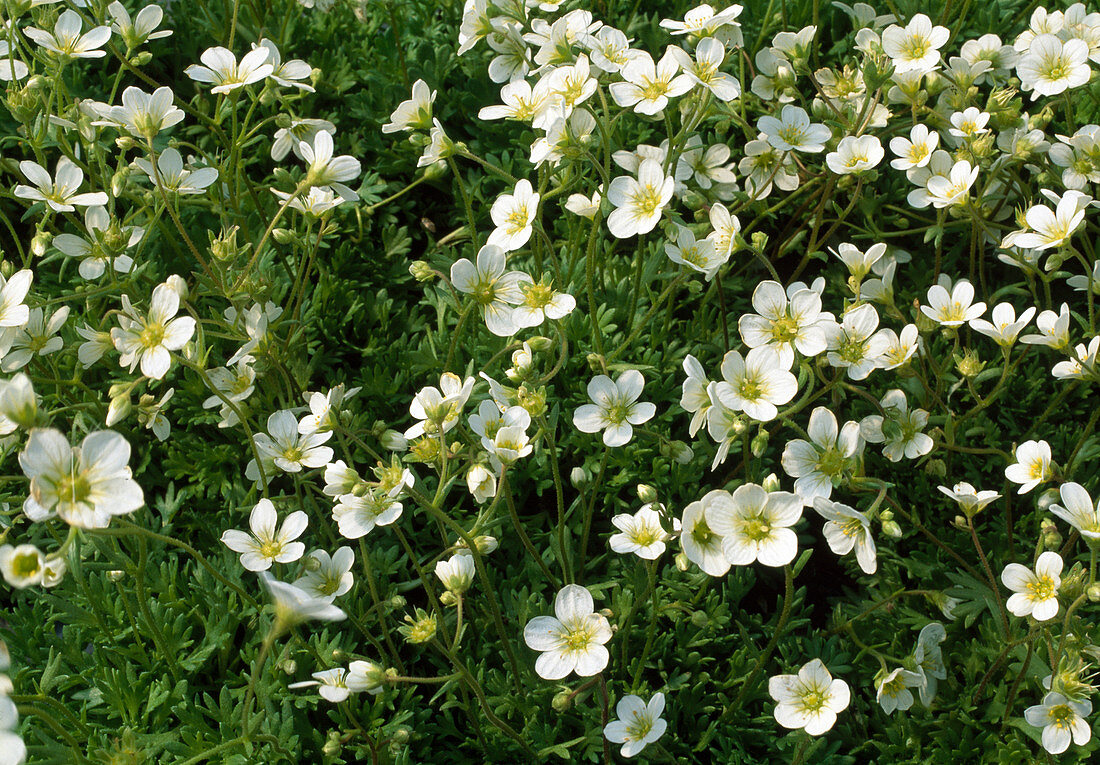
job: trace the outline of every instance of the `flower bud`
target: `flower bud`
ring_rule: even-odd
[[[283,228],[274,228],[271,234],[273,239],[278,243],[284,245],[299,243],[299,237],[291,230]]]
[[[152,53],[149,51],[142,51],[130,58],[130,63],[134,68],[139,68],[149,63],[152,59]]]
[[[690,567],[691,564],[689,558],[682,551],[675,556],[674,561],[677,569],[682,572],[686,572]]]
[[[670,458],[679,464],[689,464],[694,457],[694,452],[687,444],[682,441],[676,440],[666,442],[662,442],[662,454]]]
[[[29,378],[23,373],[18,373],[10,381],[0,382],[0,413],[23,428],[32,428],[37,419],[37,399]]]
[[[760,459],[766,451],[769,440],[769,435],[766,430],[761,429],[758,433],[752,440],[750,446],[752,455]]]
[[[1040,532],[1043,545],[1047,550],[1056,550],[1061,547],[1063,540],[1062,536],[1054,522],[1048,518],[1044,518],[1041,522]]]
[[[658,497],[657,490],[652,486],[645,484],[638,484],[636,488],[636,493],[638,497],[643,503],[648,504],[657,502]]]
[[[1052,505],[1060,502],[1060,491],[1056,488],[1049,488],[1041,493],[1037,500],[1037,507],[1042,511],[1047,512]],[[1049,519],[1043,519],[1041,526],[1049,523],[1053,527],[1053,522]]]
[[[695,627],[699,629],[707,627],[710,621],[709,617],[705,611],[699,610],[693,612],[690,618],[691,624]]]
[[[410,274],[419,282],[427,282],[435,279],[435,274],[428,263],[424,261],[419,260],[413,262],[409,267]]]
[[[584,467],[574,467],[570,473],[570,482],[574,487],[579,489],[583,487],[591,481],[591,475]]]
[[[750,239],[752,248],[758,252],[762,252],[766,249],[769,238],[767,234],[761,231],[752,232]]]
[[[780,490],[780,481],[778,477],[775,473],[771,473],[766,477],[765,477],[762,483],[762,488],[767,492],[774,492]]]
[[[535,336],[530,338],[526,341],[530,348],[534,351],[540,352],[548,350],[552,347],[553,341],[549,338],[542,336]]]
[[[900,538],[903,534],[901,527],[897,522],[892,520],[886,521],[885,520],[881,522],[882,533],[888,537],[896,539]]]
[[[408,442],[402,433],[392,429],[388,429],[382,433],[380,440],[381,445],[388,450],[396,452],[405,452],[408,448]]]
[[[586,357],[586,361],[591,371],[596,372],[602,372],[604,368],[603,363],[603,357],[596,353],[589,353]]]
[[[126,575],[125,571],[117,569],[112,569],[107,572],[107,577],[111,582],[116,583],[123,580]]]
[[[947,471],[945,462],[941,459],[931,459],[925,464],[924,469],[928,474],[941,478],[946,476]]]
[[[31,244],[31,252],[37,257],[43,257],[52,241],[52,234],[45,231],[38,231],[32,239]]]
[[[1087,596],[1090,602],[1100,602],[1100,583],[1094,583],[1089,585],[1086,591]]]
[[[42,552],[35,546],[31,544],[22,544],[17,546],[6,545],[0,546],[0,573],[8,584],[13,588],[20,589],[40,584],[42,580],[45,561]]]
[[[180,275],[172,274],[163,282],[178,295],[181,300],[187,300],[189,293],[189,289],[184,279]]]
[[[573,699],[573,695],[571,691],[566,690],[562,690],[553,697],[552,704],[553,709],[559,713],[567,711],[570,707]]]
[[[281,663],[280,667],[285,674],[290,675],[294,675],[297,670],[297,662],[293,659],[288,658]]]
[[[341,733],[336,730],[330,731],[322,748],[323,755],[327,758],[335,758],[341,753],[343,746],[341,739]]]
[[[409,729],[405,727],[399,727],[391,734],[390,739],[392,743],[399,745],[403,745],[407,744],[411,736]]]

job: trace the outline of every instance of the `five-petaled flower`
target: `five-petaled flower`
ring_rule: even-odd
[[[555,598],[555,616],[538,616],[529,621],[524,630],[525,643],[532,649],[542,652],[535,664],[536,673],[544,679],[559,680],[574,672],[583,677],[595,675],[606,667],[610,655],[605,645],[612,636],[610,624],[604,616],[594,612],[594,603],[591,593],[581,585],[571,584],[561,589]]]

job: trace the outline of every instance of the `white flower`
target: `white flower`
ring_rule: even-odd
[[[961,160],[952,165],[947,175],[933,175],[928,178],[926,186],[928,200],[935,208],[940,209],[963,204],[969,200],[969,190],[977,178],[978,168],[966,160]],[[940,152],[935,152],[931,164],[935,166],[935,156]]]
[[[305,468],[320,468],[332,461],[333,449],[322,445],[333,435],[331,431],[299,435],[297,419],[291,410],[280,410],[270,415],[267,421],[268,433],[256,433],[253,437],[253,443],[264,464],[264,477],[270,482],[273,467],[291,473],[301,472]],[[260,475],[256,460],[252,458],[246,467],[245,476],[252,480],[259,481]]]
[[[565,209],[581,217],[592,219],[599,212],[601,200],[601,195],[600,190],[596,190],[591,197],[578,193],[571,194],[563,205]]]
[[[831,729],[836,721],[838,713],[846,709],[850,701],[850,691],[847,683],[838,678],[834,680],[821,659],[815,659],[802,667],[796,675],[779,675],[771,677],[768,684],[769,695],[778,703],[773,714],[782,727],[792,729],[804,728],[809,735],[819,735]]]
[[[940,645],[946,638],[946,632],[942,624],[936,622],[932,622],[923,627],[918,635],[917,644],[913,656],[913,660],[922,676],[922,681],[918,688],[922,703],[926,706],[930,706],[938,687],[938,681],[946,679],[947,674]]]
[[[806,111],[800,107],[789,104],[783,107],[780,117],[764,116],[757,121],[757,129],[765,135],[769,145],[780,151],[798,151],[812,153],[824,151],[824,145],[832,136],[831,132],[824,124],[812,123]]]
[[[30,494],[22,509],[33,522],[41,521],[55,513],[65,522],[80,528],[106,528],[112,516],[132,513],[144,504],[142,488],[133,480],[129,466],[130,446],[124,437],[113,431],[97,431],[86,436],[79,447],[71,447],[66,437],[55,429],[33,429],[30,434],[25,448],[19,455],[19,464],[30,481]]]
[[[878,325],[878,314],[873,305],[865,303],[848,310],[844,315],[840,324],[835,323],[826,325],[825,332],[828,351],[827,360],[830,365],[839,368],[846,368],[848,377],[853,380],[864,380],[879,364],[886,351],[888,344],[888,337],[881,330],[876,332]]]
[[[934,445],[932,438],[920,431],[927,425],[929,413],[920,408],[909,411],[904,392],[898,389],[892,389],[885,394],[880,403],[886,416],[876,414],[865,417],[860,424],[861,438],[870,443],[886,443],[882,453],[892,462],[899,462],[902,458],[915,459],[930,452]]]
[[[1036,319],[1036,325],[1041,334],[1031,334],[1023,336],[1019,341],[1025,344],[1033,344],[1046,345],[1056,350],[1068,349],[1070,342],[1069,332],[1070,314],[1068,304],[1062,303],[1058,313],[1048,310],[1042,311]]]
[[[176,148],[167,148],[158,156],[155,166],[145,158],[136,158],[135,163],[149,178],[157,186],[167,191],[183,195],[192,195],[201,194],[218,179],[218,169],[213,167],[200,167],[193,169],[185,169],[182,157]],[[98,204],[106,204],[105,200]]]
[[[403,511],[403,504],[389,494],[369,488],[364,494],[352,493],[338,496],[332,515],[337,524],[340,535],[348,539],[359,539],[377,527],[390,525],[400,518]]]
[[[0,42],[0,81],[4,82],[17,81],[27,76],[30,70],[26,63],[14,57],[10,43],[6,39]]]
[[[110,121],[125,129],[134,136],[150,140],[160,132],[181,122],[185,116],[184,112],[173,104],[174,94],[169,87],[159,87],[150,95],[136,87],[130,86],[123,91],[121,105],[110,107]]]
[[[34,544],[23,544],[15,546],[5,544],[0,547],[0,572],[8,585],[16,589],[21,589],[42,584],[45,571],[45,556]]]
[[[607,198],[615,208],[607,220],[609,230],[616,238],[627,238],[652,231],[660,219],[663,210],[673,195],[675,182],[672,177],[666,176],[659,161],[645,159],[638,165],[638,177],[620,176],[612,180],[607,190]]]
[[[171,351],[180,351],[190,340],[196,328],[195,319],[189,316],[176,317],[179,307],[180,295],[166,283],[157,286],[153,292],[148,313],[142,316],[134,310],[127,296],[122,296],[123,312],[118,316],[120,327],[111,330],[111,337],[115,347],[121,355],[120,364],[132,370],[140,364],[142,374],[152,379],[162,379],[167,373],[171,364]]]
[[[692,502],[684,509],[680,539],[684,554],[708,575],[716,577],[725,575],[730,568],[731,564],[724,551],[724,541],[721,535],[712,530],[707,520],[709,508],[716,504],[728,503],[730,496],[729,492],[721,490],[714,490],[704,495],[702,499]]]
[[[1052,458],[1050,446],[1046,441],[1029,440],[1020,444],[1015,451],[1016,462],[1005,468],[1005,475],[1007,479],[1022,486],[1017,490],[1019,494],[1027,493],[1043,482],[1050,479],[1053,475],[1051,467]]]
[[[456,594],[462,594],[472,585],[475,574],[475,564],[473,556],[466,551],[454,555],[446,561],[441,560],[436,563],[434,572],[447,591]]]
[[[234,90],[265,79],[274,72],[274,66],[269,60],[270,51],[264,47],[256,47],[242,57],[238,64],[234,54],[228,49],[219,46],[206,49],[199,57],[203,65],[190,65],[184,70],[188,77],[198,82],[214,84],[212,93],[229,93]]]
[[[886,340],[886,347],[879,361],[880,367],[887,370],[898,368],[907,362],[916,352],[920,344],[919,333],[915,324],[908,324],[902,330],[900,335],[888,328],[881,331],[883,336]]]
[[[762,281],[753,291],[752,304],[758,314],[743,314],[738,321],[738,329],[745,344],[752,348],[766,346],[778,351],[781,365],[789,369],[794,362],[794,349],[806,357],[813,357],[824,351],[827,347],[824,327],[831,322],[832,316],[821,311],[821,297],[818,292],[808,289],[789,290],[790,294],[777,281]]]
[[[17,427],[31,428],[37,419],[38,408],[37,399],[30,379],[23,372],[13,376],[10,380],[0,381],[0,419],[6,419],[10,427],[9,433]]]
[[[720,40],[709,36],[699,41],[695,51],[695,58],[681,48],[675,47],[670,48],[687,76],[696,84],[705,88],[720,101],[727,102],[737,99],[741,94],[741,83],[731,75],[720,71],[726,55],[726,49]]]
[[[14,196],[35,201],[43,201],[55,212],[70,212],[75,210],[75,206],[105,206],[109,200],[107,193],[101,192],[75,193],[84,181],[84,172],[66,156],[62,156],[58,161],[53,178],[40,164],[26,160],[19,162],[21,173],[35,186],[17,185],[13,190]]]
[[[323,621],[339,621],[346,618],[346,613],[327,600],[315,597],[295,586],[275,579],[266,571],[261,571],[259,575],[263,586],[271,596],[274,603],[276,623],[275,628],[278,633],[309,620],[315,619]]]
[[[312,86],[300,81],[311,77],[312,69],[308,63],[300,59],[294,59],[284,62],[282,61],[281,54],[275,42],[267,38],[261,38],[259,42],[251,44],[253,49],[265,48],[269,54],[267,61],[274,68],[269,76],[273,82],[284,87],[292,87],[309,93],[316,92]]]
[[[10,343],[10,347],[0,363],[0,370],[9,373],[25,366],[35,356],[44,356],[61,350],[64,344],[62,338],[57,335],[67,319],[70,311],[68,306],[62,306],[47,319],[42,308],[38,307],[30,309],[27,323],[21,328],[6,331],[6,339],[0,340],[0,350],[4,343]]]
[[[1054,504],[1050,505],[1050,511],[1067,522],[1088,540],[1100,540],[1100,502],[1094,504],[1090,496],[1083,486],[1075,482],[1065,482],[1059,489],[1062,505]]]
[[[1037,621],[1046,621],[1053,618],[1059,611],[1058,590],[1061,585],[1061,574],[1063,567],[1063,560],[1056,552],[1046,551],[1039,556],[1036,562],[1034,571],[1020,564],[1010,563],[1002,570],[1001,581],[1014,593],[1005,604],[1009,611],[1019,617],[1031,616]]]
[[[987,126],[990,116],[987,112],[981,111],[975,107],[969,107],[963,111],[953,113],[950,118],[952,126],[949,130],[950,135],[961,139],[972,138],[990,131]]]
[[[707,525],[723,538],[722,546],[725,557],[731,565],[748,565],[756,561],[768,566],[782,566],[791,562],[797,553],[797,535],[790,529],[802,516],[803,502],[797,494],[780,491],[768,492],[758,484],[740,485],[732,494],[724,493],[715,495],[706,507]]]
[[[305,511],[296,511],[289,514],[277,530],[278,517],[273,504],[266,498],[260,500],[251,511],[249,521],[251,534],[232,529],[224,532],[220,540],[233,551],[241,554],[240,561],[243,567],[250,571],[266,571],[274,562],[287,563],[299,560],[305,552],[305,544],[294,541],[305,531],[308,521]]]
[[[485,120],[507,119],[528,123],[537,129],[547,130],[553,122],[560,118],[560,96],[551,90],[553,83],[547,76],[537,82],[534,86],[522,79],[509,82],[502,87],[500,93],[501,103],[483,107],[478,114],[478,119]],[[429,118],[424,129],[430,128],[430,109],[425,113],[422,106],[422,114],[427,113]]]
[[[605,617],[594,612],[594,603],[591,593],[581,585],[571,584],[561,589],[555,599],[555,617],[539,616],[530,620],[524,630],[524,640],[529,647],[541,653],[535,664],[536,673],[544,679],[559,680],[574,672],[579,676],[586,677],[597,674],[607,666],[609,654],[605,646],[612,636],[610,625]]]
[[[907,170],[918,167],[925,167],[939,144],[940,135],[935,131],[930,131],[925,124],[917,124],[911,129],[909,139],[899,136],[890,140],[889,148],[899,157],[891,161],[891,167],[900,170]]]
[[[616,705],[617,719],[604,726],[604,735],[610,743],[623,743],[620,753],[623,757],[630,758],[641,752],[647,745],[656,741],[664,734],[667,728],[667,722],[660,717],[664,710],[665,700],[663,693],[656,693],[647,704],[637,695],[626,695]]]
[[[292,584],[316,598],[332,600],[347,593],[351,589],[354,579],[351,569],[354,563],[355,555],[351,548],[342,545],[331,557],[325,550],[315,550],[306,557],[306,573]]]
[[[330,186],[344,201],[353,202],[359,199],[359,195],[342,182],[357,179],[361,172],[361,162],[349,155],[334,156],[334,146],[332,134],[324,130],[319,130],[314,135],[311,143],[304,141],[299,143],[299,154],[308,166],[305,180],[312,186]]]
[[[871,134],[858,137],[848,136],[841,139],[836,150],[827,154],[825,160],[828,167],[832,172],[839,175],[856,174],[876,167],[886,154],[879,139]]]
[[[706,421],[708,412],[712,405],[707,390],[710,383],[702,366],[694,356],[689,354],[683,362],[683,368],[687,376],[682,385],[682,393],[680,405],[686,412],[693,414],[689,429],[689,433],[693,438]]]
[[[1043,205],[1036,205],[1029,208],[1025,214],[1025,219],[1031,231],[1016,234],[1011,243],[1015,246],[1040,251],[1065,245],[1084,221],[1085,205],[1080,205],[1078,195],[1067,192],[1058,203],[1054,211]]]
[[[857,454],[862,453],[863,445],[859,424],[851,420],[840,430],[835,415],[825,407],[816,407],[811,414],[807,430],[810,441],[796,439],[788,442],[781,457],[783,468],[788,475],[796,478],[795,491],[808,505],[817,497],[829,498],[834,486],[844,480],[845,475],[855,464]]]
[[[999,498],[1000,494],[991,490],[977,491],[971,484],[964,482],[956,483],[951,489],[939,485],[938,490],[957,502],[965,514],[969,516],[976,514],[989,504]]]
[[[662,57],[656,64],[648,53],[642,52],[632,56],[621,68],[619,73],[624,81],[611,83],[609,89],[612,97],[618,105],[625,108],[632,107],[639,114],[656,115],[666,107],[670,98],[685,94],[694,84],[688,75],[680,73],[680,65],[671,45]]]
[[[865,252],[860,250],[850,243],[841,243],[834,253],[846,266],[853,277],[857,280],[861,281],[871,269],[882,257],[886,250],[886,245],[882,243],[877,243],[868,248]]]
[[[876,678],[876,699],[887,715],[899,710],[904,711],[909,709],[914,701],[913,695],[909,689],[923,685],[924,679],[920,673],[907,670],[902,667],[898,667],[892,671]]]
[[[942,279],[940,284],[932,285],[927,294],[928,305],[921,305],[921,312],[941,325],[949,327],[958,326],[978,318],[985,312],[986,306],[984,302],[974,303],[974,286],[967,280],[961,279],[951,286],[949,279]]]
[[[778,415],[778,406],[788,403],[797,392],[797,379],[784,365],[780,353],[771,347],[766,345],[750,350],[744,359],[738,351],[731,351],[725,354],[721,366],[723,381],[716,384],[714,391],[721,403],[731,409],[744,412],[749,417],[760,422],[770,421]]]
[[[23,28],[23,33],[41,47],[50,52],[67,59],[92,58],[101,58],[106,56],[106,51],[99,49],[110,40],[111,28],[106,26],[97,26],[82,34],[82,19],[74,10],[64,10],[57,19],[52,34],[43,30],[28,26]]]
[[[450,273],[452,283],[458,291],[472,295],[475,302],[480,308],[487,327],[496,336],[507,337],[521,329],[515,319],[512,307],[523,302],[521,283],[531,280],[526,274],[516,271],[506,271],[506,258],[504,249],[494,244],[485,244],[478,252],[475,265],[465,258],[453,263]]]
[[[665,18],[660,22],[660,26],[669,30],[672,35],[695,35],[702,38],[713,36],[729,27],[739,28],[739,24],[734,20],[743,12],[743,6],[734,4],[718,12],[709,4],[702,4],[686,12],[683,22]]]
[[[300,147],[300,143],[304,142],[311,146],[316,132],[322,131],[335,134],[335,126],[329,120],[305,118],[291,119],[288,127],[278,129],[275,133],[270,153],[272,160],[280,161],[286,157],[288,153],[293,152],[297,157],[302,158]],[[273,193],[281,194],[286,193],[272,189]]]
[[[607,447],[619,447],[629,442],[633,434],[633,426],[642,424],[650,420],[657,412],[653,403],[637,401],[645,385],[643,375],[636,370],[626,370],[614,382],[605,375],[598,375],[589,382],[587,389],[589,397],[594,403],[582,405],[574,412],[573,421],[578,430],[587,433],[603,432],[603,441]]]
[[[6,279],[0,273],[0,327],[6,328],[13,327],[23,327],[31,317],[31,309],[26,307],[23,303],[34,279],[34,273],[27,269],[16,272]]]
[[[947,43],[951,34],[948,28],[941,26],[934,26],[926,14],[915,14],[904,28],[893,24],[882,32],[881,41],[883,52],[891,58],[896,72],[901,73],[912,71],[930,71],[940,62],[940,48]]]
[[[351,677],[346,669],[341,667],[311,673],[314,680],[304,681],[288,684],[287,689],[296,689],[317,686],[319,696],[332,703],[339,703],[347,700],[353,690],[349,683]]]
[[[165,38],[174,34],[172,30],[155,31],[163,19],[163,11],[158,5],[152,4],[144,6],[133,19],[122,4],[116,0],[108,6],[107,10],[116,22],[111,27],[124,41],[128,50],[133,50],[141,46],[149,40]]]
[[[452,373],[445,373],[441,375],[439,388],[428,386],[417,393],[410,405],[410,414],[420,422],[405,431],[404,435],[408,440],[427,433],[447,432],[457,425],[463,408],[470,396],[475,381],[473,377],[461,378]]]
[[[1020,316],[1017,321],[1013,305],[1006,303],[999,303],[992,310],[992,322],[977,318],[969,320],[970,327],[976,331],[991,338],[999,345],[1004,348],[1011,347],[1022,330],[1029,322],[1036,311],[1036,307],[1029,307]]]
[[[82,278],[89,280],[97,279],[105,273],[109,264],[119,273],[129,273],[133,266],[133,259],[125,254],[125,250],[137,244],[146,235],[143,227],[121,227],[114,223],[104,206],[86,207],[84,219],[88,238],[66,233],[58,234],[51,243],[67,256],[80,258],[78,272]]]
[[[1042,728],[1042,743],[1045,750],[1051,754],[1061,754],[1067,750],[1071,742],[1081,745],[1088,743],[1091,738],[1091,728],[1086,718],[1092,713],[1092,703],[1086,699],[1077,701],[1067,699],[1062,693],[1050,692],[1045,695],[1041,704],[1029,707],[1024,714],[1026,721],[1032,726]]]
[[[1032,101],[1041,96],[1052,96],[1083,85],[1089,81],[1091,73],[1088,62],[1089,54],[1089,44],[1077,39],[1063,40],[1053,34],[1040,34],[1033,39],[1025,54],[1017,61],[1016,72],[1024,89],[1031,89]]]
[[[669,535],[661,526],[660,517],[656,509],[657,505],[650,503],[645,505],[634,514],[618,514],[612,517],[612,524],[621,531],[611,536],[609,542],[611,549],[620,554],[632,553],[645,560],[654,560],[664,553]],[[674,529],[678,531],[679,521],[674,519]]]
[[[526,179],[522,179],[517,182],[513,194],[503,194],[496,199],[492,206],[490,214],[496,228],[488,237],[487,244],[498,246],[505,252],[510,252],[523,246],[530,239],[532,232],[532,224],[538,209],[540,195],[534,192],[531,183]]]
[[[867,574],[874,574],[877,570],[876,547],[870,531],[870,519],[863,513],[849,506],[820,497],[814,499],[814,510],[827,520],[823,532],[832,551],[840,557],[846,555],[854,549],[860,568]]]
[[[539,326],[546,320],[558,320],[569,314],[576,306],[576,300],[570,294],[559,292],[554,289],[548,279],[543,278],[539,283],[524,281],[519,284],[523,297],[522,302],[513,309],[512,316],[513,321],[522,328],[531,328]]]
[[[666,242],[664,248],[667,255],[673,262],[685,266],[704,275],[707,281],[711,281],[728,258],[719,256],[715,248],[713,241],[709,239],[697,240],[693,232],[688,227],[676,226],[676,242]]]
[[[730,213],[726,207],[719,201],[710,206],[709,219],[713,231],[706,238],[713,243],[716,256],[727,259],[733,254],[736,238],[741,229],[741,224],[738,218]]]

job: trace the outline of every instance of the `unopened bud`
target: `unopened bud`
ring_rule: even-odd
[[[645,484],[638,484],[636,488],[636,493],[638,497],[643,503],[648,504],[657,502],[658,497],[657,490],[652,486]]]
[[[766,451],[769,440],[769,435],[766,430],[761,430],[752,440],[750,446],[753,456],[760,458]]]
[[[339,731],[334,730],[329,732],[325,743],[322,748],[322,753],[328,758],[332,758],[338,756],[342,750],[343,746],[341,739],[341,735]]]
[[[284,245],[292,244],[298,241],[297,235],[291,230],[283,228],[277,228],[272,231],[272,236],[277,243]]]
[[[554,342],[549,338],[542,336],[535,336],[530,338],[526,341],[530,348],[534,351],[540,352],[545,351],[551,348]]]
[[[665,447],[664,453],[669,457],[679,464],[689,464],[694,457],[694,453],[690,446],[682,441],[674,440],[662,445]]]
[[[889,521],[882,521],[881,526],[883,534],[888,537],[896,539],[901,537],[903,533],[901,527],[896,521],[891,520]]]
[[[774,492],[780,490],[780,481],[778,477],[775,473],[771,473],[763,479],[762,486],[766,492]]]
[[[591,479],[589,471],[582,467],[574,467],[570,473],[570,483],[576,488],[581,488],[589,483]]]
[[[681,552],[674,557],[674,562],[678,570],[685,573],[690,567],[690,561],[686,554]]]
[[[690,620],[693,626],[700,629],[705,628],[710,622],[709,616],[703,610],[697,610],[691,614]]]
[[[1089,585],[1086,591],[1088,599],[1092,602],[1100,602],[1100,583],[1094,583]]]
[[[42,257],[46,252],[53,238],[50,232],[38,231],[32,239],[31,244],[31,252],[37,257]]]
[[[297,662],[293,659],[288,658],[281,663],[281,668],[286,675],[294,675],[297,670]]]
[[[435,278],[435,274],[427,262],[418,260],[413,262],[409,267],[409,272],[417,281],[426,282]]]
[[[586,357],[586,361],[591,371],[596,372],[602,372],[604,367],[603,362],[603,357],[596,353],[589,353]]]
[[[1053,505],[1060,502],[1060,493],[1058,489],[1054,488],[1050,488],[1042,492],[1037,499],[1037,506],[1040,510],[1045,512]],[[1049,524],[1053,526],[1053,522],[1049,519],[1043,519],[1042,525]]]
[[[767,246],[769,239],[768,235],[761,231],[752,232],[750,239],[752,248],[758,252],[763,252]]]
[[[553,697],[552,704],[553,709],[559,713],[567,711],[570,707],[573,699],[573,695],[571,691],[563,690],[558,693]]]

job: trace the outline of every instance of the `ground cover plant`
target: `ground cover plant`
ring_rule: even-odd
[[[1023,2],[714,4],[505,0],[136,2],[4,0],[0,63],[5,108],[0,118],[0,561],[5,609],[0,617],[0,763],[556,762],[1091,762],[1097,749],[1092,730],[1100,521],[1096,213],[1100,163],[1100,8]]]

